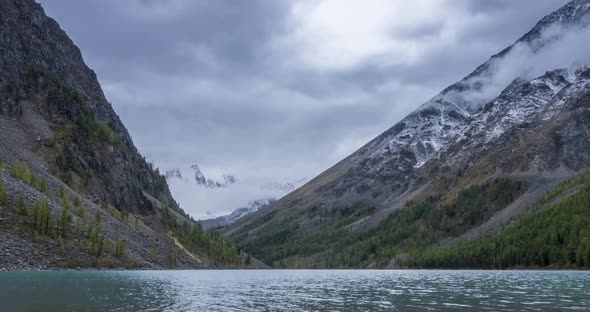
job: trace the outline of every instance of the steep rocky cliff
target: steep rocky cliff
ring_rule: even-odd
[[[126,129],[103,94],[95,73],[85,65],[80,51],[54,20],[46,16],[41,6],[32,0],[0,0],[0,196],[0,232],[3,238],[0,243],[0,268],[119,266],[159,268],[164,267],[187,267],[243,266],[242,254],[217,236],[205,232],[179,208],[170,193],[165,178],[138,153]]]
[[[36,135],[37,147],[45,151],[44,159],[50,172],[70,184],[89,192],[101,202],[106,202],[124,211],[149,213],[149,204],[142,192],[146,192],[172,207],[176,207],[164,180],[137,152],[126,129],[103,94],[94,72],[85,65],[81,53],[55,21],[45,16],[41,7],[32,1],[6,1],[0,2],[0,55],[2,59],[0,82],[1,114],[6,118],[24,121],[31,134]],[[7,154],[6,161],[10,162],[15,157]]]

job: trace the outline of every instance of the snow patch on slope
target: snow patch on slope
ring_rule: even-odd
[[[419,168],[431,159],[437,157],[450,143],[463,138],[468,126],[474,118],[481,118],[480,114],[484,106],[506,89],[510,89],[515,80],[522,83],[542,75],[544,71],[562,67],[581,67],[590,62],[590,56],[584,47],[585,43],[590,41],[590,30],[588,26],[590,1],[586,0],[575,0],[554,13],[544,18],[528,33],[511,46],[493,57],[464,79],[446,89],[405,118],[395,126],[404,125],[402,130],[386,137],[371,145],[370,162],[379,166],[388,162],[392,154],[399,154],[405,151],[410,151],[415,159],[414,168]],[[485,140],[492,140],[500,136],[511,124],[522,121],[530,114],[541,108],[556,94],[577,77],[574,70],[563,70],[555,76],[535,79],[530,82],[530,88],[539,87],[534,97],[528,97],[519,103],[522,108],[504,105],[505,113]],[[565,52],[562,46],[573,47]],[[498,114],[497,110],[489,114]],[[374,172],[380,168],[372,168]]]

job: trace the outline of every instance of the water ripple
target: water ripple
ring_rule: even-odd
[[[565,311],[590,311],[590,272],[568,271],[367,271],[345,270],[279,270],[237,271],[107,271],[83,272],[0,272],[0,305],[3,311],[224,311]]]

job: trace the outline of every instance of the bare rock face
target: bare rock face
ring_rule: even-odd
[[[177,208],[168,189],[165,179],[138,153],[127,131],[105,97],[93,71],[86,66],[79,50],[54,20],[45,15],[40,5],[31,0],[1,0],[0,5],[0,103],[0,118],[19,121],[21,126],[31,116],[46,123],[48,133],[35,136],[44,155],[44,159],[51,172],[73,186],[86,190],[102,202],[110,204],[124,211],[147,214],[151,213],[150,202],[142,195],[144,191],[173,207]],[[23,148],[15,145],[15,149]]]

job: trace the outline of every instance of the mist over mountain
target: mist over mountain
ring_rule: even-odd
[[[492,1],[286,1],[235,3],[223,1],[89,1],[41,0],[69,34],[35,0],[0,0],[0,234],[0,270],[93,268],[162,269],[226,268],[545,268],[590,269],[590,52],[590,0]]]
[[[139,153],[126,128],[105,97],[95,72],[86,65],[79,49],[54,20],[46,16],[42,7],[33,0],[1,0],[0,5],[0,128],[0,232],[0,268],[14,270],[35,269],[96,268],[187,268],[246,267],[255,262],[219,237],[207,232],[179,206],[171,194],[165,178],[154,165]]]
[[[188,210],[195,218],[203,220],[215,218],[222,216],[227,217],[233,222],[239,218],[224,216],[232,214],[241,207],[247,207],[260,206],[251,204],[263,200],[275,200],[287,194],[305,182],[306,178],[301,178],[289,180],[284,179],[272,181],[272,178],[257,179],[253,178],[242,178],[232,174],[221,172],[216,175],[209,175],[196,164],[168,170],[165,171],[165,176],[181,206]],[[256,210],[249,209],[243,216]]]
[[[132,135],[137,148],[161,170],[181,168],[197,163],[206,175],[221,182],[223,173],[233,174],[242,179],[257,179],[256,183],[291,182],[302,177],[311,178],[333,165],[400,120],[445,87],[471,71],[491,54],[509,45],[543,16],[564,4],[568,0],[481,1],[418,0],[411,2],[382,0],[354,1],[260,1],[237,5],[224,1],[179,1],[168,7],[161,1],[131,0],[123,4],[115,0],[106,0],[94,3],[62,0],[39,0],[50,15],[55,17],[84,52],[85,61],[95,70],[110,101]],[[236,208],[259,196],[220,206],[220,198],[207,206]],[[194,213],[199,216],[215,209],[204,209]],[[188,210],[188,198],[178,199]],[[177,193],[189,193],[182,186]],[[200,196],[194,199],[205,202],[206,197]]]
[[[189,166],[192,172],[188,173],[186,177],[182,174],[179,168],[168,170],[165,173],[165,177],[168,179],[177,179],[192,183],[209,188],[217,188],[226,187],[232,184],[234,184],[239,181],[235,176],[227,174],[223,175],[221,180],[217,181],[210,178],[206,178],[197,164]]]
[[[250,201],[246,207],[242,207],[235,210],[227,215],[209,219],[199,221],[205,229],[217,229],[229,225],[246,216],[257,211],[259,209],[275,202],[277,200],[273,198],[266,198],[264,199]]]
[[[466,77],[446,88],[399,122],[352,154],[282,199],[236,222],[224,230],[241,247],[277,267],[390,267],[438,262],[419,255],[439,246],[442,250],[433,251],[433,255],[446,254],[444,248],[465,240],[471,240],[500,231],[532,205],[540,209],[536,201],[562,181],[579,173],[590,166],[589,105],[589,56],[584,47],[590,39],[589,22],[590,0],[574,0],[540,20],[536,25],[513,44],[496,54]],[[556,258],[548,261],[535,260],[536,265],[585,265],[579,261]],[[528,264],[507,259],[503,265]],[[581,183],[584,190],[587,182],[578,177],[572,179]],[[572,248],[585,248],[575,240]],[[554,192],[563,192],[565,187],[558,187]],[[554,248],[570,248],[563,244]]]

